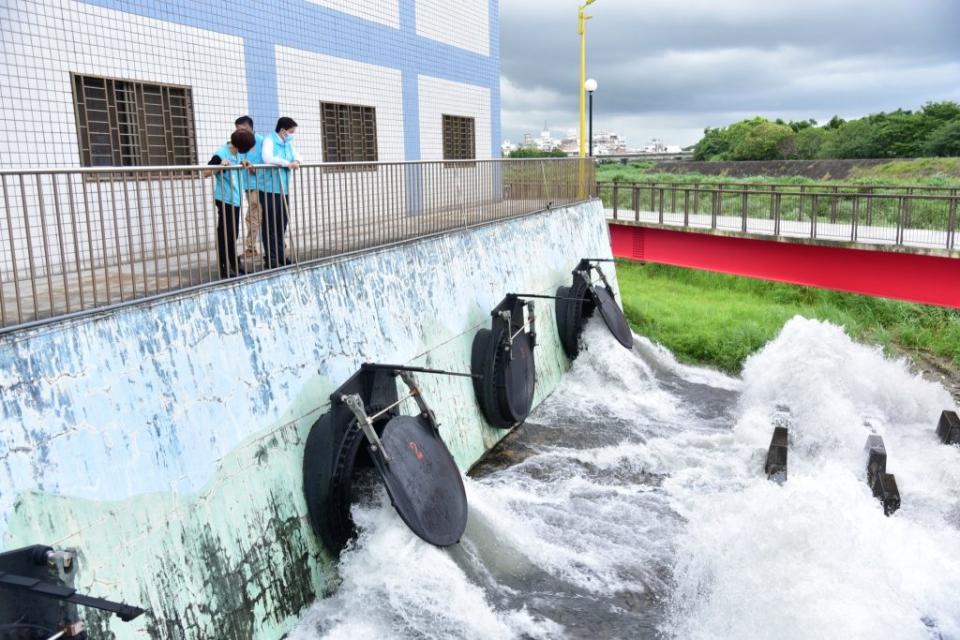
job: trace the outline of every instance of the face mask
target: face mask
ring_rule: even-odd
[[[294,138],[294,134],[288,133],[287,132],[283,138],[285,144],[288,144],[293,142]]]

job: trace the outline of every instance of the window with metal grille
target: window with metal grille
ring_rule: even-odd
[[[197,165],[192,95],[192,90],[188,87],[154,84],[109,78],[73,74],[73,88],[81,161],[82,166],[96,167],[129,166]]]
[[[450,115],[442,115],[443,160],[463,160],[475,158],[474,118]]]
[[[374,162],[378,160],[377,142],[376,111],[374,107],[326,102],[320,102],[324,162],[334,163],[341,162]],[[361,169],[374,167],[355,167]]]

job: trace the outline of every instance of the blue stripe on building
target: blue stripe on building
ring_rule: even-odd
[[[405,152],[406,160],[420,160],[420,134],[417,78],[418,74],[489,88],[491,98],[491,154],[496,157],[500,139],[499,38],[498,0],[488,0],[490,55],[486,56],[420,36],[416,32],[416,0],[399,0],[400,28],[395,28],[311,3],[291,0],[271,4],[256,0],[235,0],[227,5],[213,0],[191,2],[187,11],[178,3],[159,0],[136,2],[125,0],[84,0],[88,4],[237,37],[244,39],[245,65],[250,113],[261,130],[269,130],[279,114],[274,47],[278,45],[400,70],[403,96]],[[294,20],[297,28],[285,27]]]

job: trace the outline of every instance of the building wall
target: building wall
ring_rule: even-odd
[[[490,47],[490,22],[487,7],[473,0],[417,0],[416,5],[416,33],[456,47],[467,49],[483,55],[489,55]]]
[[[279,638],[309,603],[333,587],[333,564],[319,545],[306,518],[301,478],[303,444],[310,427],[328,407],[328,395],[365,361],[397,362],[468,371],[475,330],[490,323],[489,311],[510,291],[551,292],[568,281],[581,256],[610,256],[607,226],[600,204],[596,201],[504,222],[156,301],[0,337],[0,542],[0,550],[38,543],[78,547],[82,554],[78,588],[151,608],[136,624],[90,617],[95,637],[136,638]],[[487,426],[478,412],[470,379],[423,375],[418,377],[441,426],[441,435],[464,470],[505,433]],[[552,303],[537,301],[536,404],[551,393],[568,364],[558,342]]]
[[[202,165],[227,138],[238,115],[251,113],[260,132],[270,132],[279,115],[293,116],[300,124],[298,145],[306,163],[322,161],[319,101],[329,99],[376,106],[380,161],[440,160],[443,148],[434,139],[441,127],[439,105],[469,103],[477,118],[477,158],[494,158],[499,134],[499,37],[497,0],[458,0],[451,5],[430,0],[239,0],[229,3],[207,0],[7,0],[0,9],[0,169],[81,166],[70,73],[191,86],[195,113],[196,160]],[[215,236],[210,188],[175,180],[164,186],[166,201],[142,195],[156,190],[138,182],[106,194],[104,203],[83,198],[93,193],[77,176],[39,184],[31,177],[22,187],[13,175],[0,184],[0,226],[11,241],[0,243],[0,280],[12,272],[15,261],[22,277],[30,269],[38,276],[151,252],[154,228],[181,229],[187,224],[200,243]],[[419,178],[415,173],[382,196],[386,201],[407,203],[406,189]],[[456,95],[436,95],[438,85]],[[367,173],[358,182],[370,181]]]
[[[499,96],[498,0],[462,0],[441,3],[436,0],[268,0],[240,0],[229,4],[208,0],[87,0],[12,0],[0,6],[0,76],[5,90],[0,98],[0,168],[80,165],[70,72],[193,87],[198,155],[201,161],[227,137],[238,114],[252,113],[261,131],[270,131],[278,115],[291,115],[307,129],[317,121],[319,105],[305,97],[333,92],[365,101],[375,97],[385,111],[384,120],[404,135],[405,150],[397,159],[441,159],[420,156],[418,112],[425,106],[418,97],[418,75],[456,82],[472,91],[479,87]],[[499,129],[499,110],[488,110],[486,127]],[[493,143],[477,149],[478,157],[492,157]],[[395,138],[384,141],[394,157]],[[317,131],[300,133],[316,137]]]

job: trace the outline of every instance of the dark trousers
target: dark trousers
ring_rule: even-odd
[[[284,251],[284,238],[288,223],[288,198],[286,194],[263,192],[258,192],[262,218],[260,227],[264,256],[264,264],[268,269],[286,265],[287,261]]]
[[[227,277],[231,272],[240,273],[240,266],[237,259],[236,244],[239,227],[240,207],[219,200],[215,200],[218,216],[216,235],[216,244],[220,277]]]

